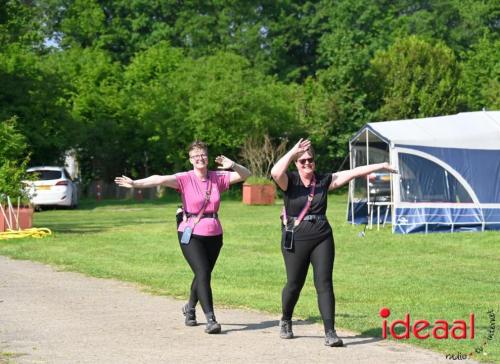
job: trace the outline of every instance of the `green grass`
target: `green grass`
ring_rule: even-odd
[[[9,352],[4,352],[0,351],[0,364],[12,364],[16,363],[12,360],[15,358],[21,355]]]
[[[456,319],[467,319],[472,311],[476,317],[476,340],[422,340],[410,339],[408,342],[444,353],[469,353],[479,346],[486,336],[489,325],[487,310],[493,309],[498,317],[500,310],[500,232],[415,235],[393,235],[389,228],[367,231],[366,238],[358,238],[359,226],[351,226],[345,222],[346,195],[330,195],[328,216],[333,225],[336,247],[334,282],[337,305],[337,326],[369,335],[381,336],[380,308],[385,306],[391,309],[389,320],[402,319],[408,311],[412,320],[427,319],[432,323],[439,318],[451,322]],[[142,203],[122,201],[84,202],[79,210],[54,210],[35,213],[35,226],[52,228],[55,236],[43,239],[23,239],[0,242],[0,254],[19,259],[27,259],[52,264],[61,269],[82,272],[91,276],[111,278],[138,283],[150,292],[186,299],[192,274],[181,253],[176,236],[174,215],[177,202],[169,200]],[[220,214],[224,230],[224,246],[213,276],[214,299],[216,306],[245,307],[275,313],[279,319],[281,290],[285,282],[285,273],[280,248],[279,214],[281,207],[280,202],[273,206],[247,206],[229,198],[223,202]],[[320,321],[311,271],[296,309],[296,317]],[[473,358],[485,361],[500,361],[500,333],[497,328],[494,339],[485,346],[486,355],[477,355]]]

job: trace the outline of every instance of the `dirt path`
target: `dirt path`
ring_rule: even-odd
[[[142,292],[136,286],[112,280],[91,278],[75,273],[57,271],[46,265],[0,257],[0,363],[2,359],[1,353],[9,353],[8,361],[16,363],[101,363],[105,364],[148,363],[317,363],[450,363],[443,355],[406,345],[385,341],[375,338],[360,337],[353,333],[338,331],[346,344],[345,348],[330,348],[323,345],[322,326],[301,321],[294,323],[295,340],[281,340],[278,335],[278,317],[272,315],[242,310],[217,309],[217,317],[223,328],[221,335],[208,335],[204,333],[204,325],[186,328],[180,310],[183,302],[165,297],[155,296]]]

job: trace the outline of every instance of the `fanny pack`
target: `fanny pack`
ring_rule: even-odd
[[[201,219],[206,218],[218,218],[218,213],[214,212],[215,213],[206,213],[202,214]],[[187,218],[195,216],[198,216],[198,214],[190,213],[185,213],[185,214]]]
[[[314,219],[311,217],[324,216],[324,215],[305,215],[309,209],[314,196],[316,181],[314,176],[310,185],[311,190],[308,196],[306,204],[297,218],[293,217],[287,217],[286,210],[283,206],[282,213],[282,222],[284,226],[282,233],[282,238],[283,248],[287,250],[292,250],[294,245],[294,231],[297,226],[308,216],[309,216],[308,221],[312,221]]]
[[[197,216],[197,214],[189,213],[185,213],[182,205],[179,205],[176,211],[176,219],[177,229],[182,221],[186,221],[189,217]],[[206,218],[213,218],[217,219],[218,217],[218,213],[214,212],[215,213],[204,213],[201,217],[201,219]]]
[[[309,221],[313,222],[318,221],[325,221],[327,220],[326,215],[322,214],[308,214],[307,216],[306,214],[302,220],[303,221]],[[288,220],[291,221],[295,222],[296,219],[297,221],[297,217],[288,217]]]

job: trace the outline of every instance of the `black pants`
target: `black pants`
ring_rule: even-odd
[[[189,244],[180,244],[184,256],[193,271],[194,277],[191,286],[189,302],[189,306],[194,308],[199,300],[205,314],[214,313],[213,305],[213,301],[211,285],[211,273],[214,267],[223,244],[222,235],[214,236],[206,236],[192,235]],[[183,233],[178,232],[179,243]]]
[[[315,289],[316,287],[319,308],[324,325],[326,331],[334,328],[335,306],[335,301],[332,278],[335,252],[333,237],[331,234],[325,238],[318,240],[294,241],[294,250],[285,250],[282,246],[282,252],[285,264],[287,276],[287,282],[282,292],[282,320],[291,320],[294,308],[298,300],[308,272],[310,262],[313,267]]]

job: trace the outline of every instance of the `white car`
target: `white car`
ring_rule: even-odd
[[[78,192],[76,183],[71,178],[66,169],[62,167],[43,166],[29,168],[27,171],[29,175],[33,176],[32,180],[25,183],[31,203],[36,206],[53,205],[59,206],[74,207],[78,206]]]

